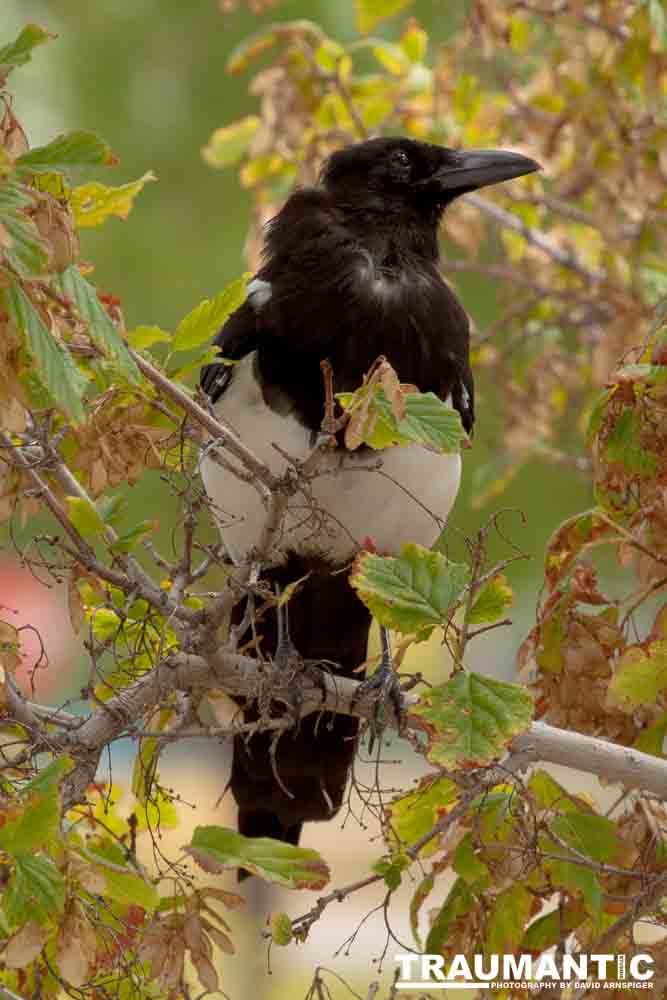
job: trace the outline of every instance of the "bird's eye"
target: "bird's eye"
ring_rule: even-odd
[[[392,156],[392,160],[394,164],[404,167],[409,165],[410,161],[407,154],[404,150],[400,150],[400,149],[393,152]]]

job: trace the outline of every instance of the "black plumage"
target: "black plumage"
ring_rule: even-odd
[[[438,271],[438,223],[447,204],[466,191],[531,172],[539,166],[527,157],[499,151],[462,152],[401,138],[378,138],[349,147],[330,156],[317,187],[296,191],[267,228],[263,265],[249,286],[248,300],[232,315],[216,338],[221,354],[238,365],[212,364],[202,371],[202,384],[221,416],[235,427],[241,438],[279,472],[286,466],[271,442],[298,456],[306,455],[322,422],[325,399],[319,363],[326,357],[332,363],[336,392],[354,390],[380,354],[386,356],[402,380],[452,403],[469,432],[474,422],[474,385],[469,363],[469,327],[465,310]],[[315,499],[331,522],[310,521],[298,503],[289,511],[273,565],[263,573],[268,584],[282,586],[310,572],[288,604],[292,641],[304,659],[332,661],[347,676],[364,661],[370,617],[341,572],[368,535],[385,551],[397,551],[403,540],[431,544],[439,529],[435,516],[446,517],[457,492],[460,470],[459,456],[437,456],[416,447],[383,451],[384,475],[355,471],[377,456],[365,448],[351,456],[340,449],[346,470],[314,483]],[[357,722],[339,715],[318,724],[312,717],[280,739],[275,763],[290,798],[275,780],[268,751],[270,734],[257,734],[248,742],[236,738],[231,786],[239,808],[240,832],[297,842],[303,821],[328,818],[340,807],[355,746]],[[248,559],[266,513],[253,490],[204,460],[202,471],[226,543],[234,560]],[[262,651],[271,656],[276,646],[275,615],[268,614],[261,623]]]

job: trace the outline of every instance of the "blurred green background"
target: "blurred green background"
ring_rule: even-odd
[[[169,329],[202,298],[211,297],[245,268],[242,253],[250,198],[239,187],[234,170],[215,172],[205,165],[199,152],[213,130],[254,109],[255,101],[246,93],[249,76],[227,77],[224,64],[233,46],[267,20],[307,17],[320,22],[328,33],[343,40],[355,35],[352,0],[288,0],[257,18],[245,8],[224,16],[216,0],[20,0],[3,0],[2,37],[9,41],[26,21],[35,21],[59,37],[36,52],[32,62],[11,75],[16,111],[34,146],[69,128],[85,128],[102,134],[120,159],[120,166],[98,177],[117,185],[153,169],[159,181],[146,187],[126,223],[114,219],[98,230],[82,232],[82,257],[94,262],[97,286],[121,298],[128,326],[152,322]],[[471,646],[471,667],[509,677],[518,645],[533,622],[545,539],[564,517],[589,505],[589,485],[566,470],[534,462],[524,469],[501,497],[480,511],[472,507],[476,468],[498,454],[498,417],[483,386],[473,449],[464,455],[464,484],[451,521],[455,534],[471,534],[499,507],[518,508],[527,516],[524,526],[516,514],[503,521],[507,534],[533,557],[512,567],[508,574],[517,594],[513,628],[494,631]],[[321,847],[335,863],[334,885],[363,871],[364,858],[382,854],[381,843],[369,846],[357,827],[350,823],[341,837],[338,820],[308,834],[306,843]],[[326,962],[351,928],[350,908],[319,925],[302,957]],[[156,476],[132,490],[131,517],[160,516],[164,539],[168,538],[171,498],[156,492]],[[235,967],[241,982],[253,980],[254,996],[285,996],[286,972],[266,978],[264,949],[249,962]],[[422,0],[411,9],[436,42],[447,34],[463,6]],[[494,298],[482,282],[470,281],[459,286],[467,310],[481,323],[494,314]],[[371,924],[370,943],[355,950],[354,976],[359,984],[370,981],[370,959],[384,938],[381,924]],[[185,797],[192,801],[204,795],[213,803],[223,785],[198,769],[196,783]],[[182,756],[173,767],[192,776],[192,762],[210,754],[201,748]],[[288,905],[293,916],[312,905],[308,892]],[[399,16],[381,32],[392,38],[406,17]],[[306,969],[289,968],[290,996],[297,974],[305,984]],[[498,539],[496,554],[509,555],[511,549]],[[363,915],[364,897],[353,903]],[[397,775],[390,774],[390,784],[400,783]],[[186,842],[181,830],[176,843]]]

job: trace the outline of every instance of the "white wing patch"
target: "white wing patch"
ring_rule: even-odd
[[[255,277],[247,286],[247,296],[253,308],[258,311],[270,301],[272,294],[272,288],[271,283]]]

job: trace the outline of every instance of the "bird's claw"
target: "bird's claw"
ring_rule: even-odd
[[[361,684],[357,692],[357,698],[373,698],[374,702],[373,714],[369,719],[369,754],[372,754],[375,743],[380,741],[387,726],[393,719],[397,720],[399,729],[401,728],[401,721],[405,715],[405,706],[399,680],[392,667],[386,672],[381,666],[372,676]]]

